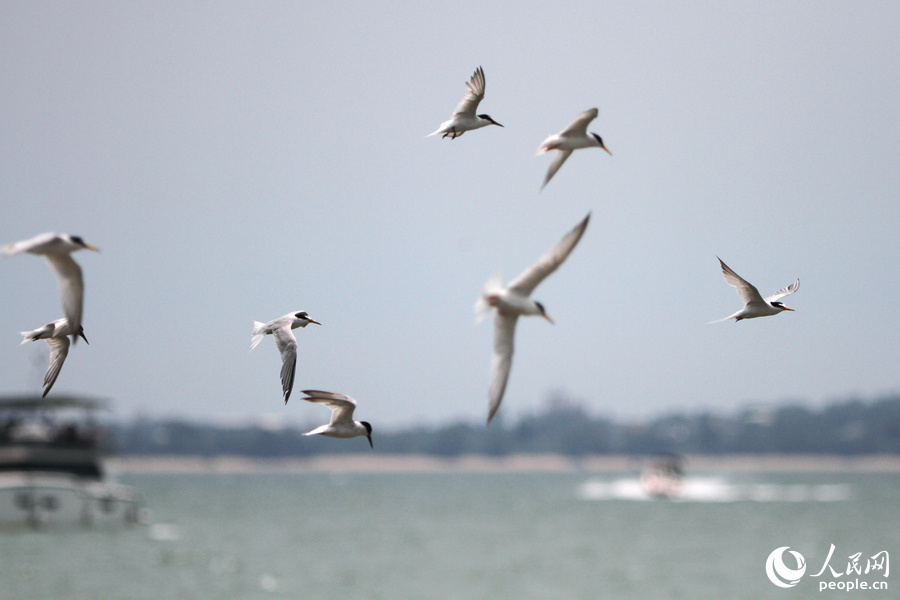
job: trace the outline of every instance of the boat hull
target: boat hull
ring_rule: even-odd
[[[66,474],[9,472],[0,474],[0,527],[23,525],[33,527],[49,526],[61,524],[77,524],[85,526],[116,524],[133,524],[141,521],[142,511],[137,492],[129,486],[110,482],[86,479]]]

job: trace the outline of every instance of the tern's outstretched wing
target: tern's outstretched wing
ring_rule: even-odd
[[[587,128],[590,122],[598,116],[598,108],[592,108],[579,114],[573,122],[564,130],[559,134],[565,136],[572,135],[583,136],[587,135]]]
[[[343,424],[351,424],[353,421],[352,416],[357,404],[354,399],[346,395],[317,390],[304,390],[301,392],[308,396],[302,399],[311,402],[323,404],[332,410],[332,414],[330,425],[335,426]]]
[[[504,395],[511,368],[514,349],[514,341],[515,329],[518,317],[514,315],[509,316],[498,313],[495,317],[494,344],[494,352],[492,356],[491,363],[489,393],[489,405],[488,424],[492,421],[498,411]]]
[[[70,343],[67,337],[64,336],[60,337],[53,337],[45,338],[50,348],[50,356],[49,367],[44,379],[43,385],[46,386],[41,397],[45,397],[53,386],[60,372],[69,350]]]
[[[296,366],[297,350],[297,343],[289,325],[276,329],[273,334],[282,359],[281,379],[283,388],[284,402],[287,403],[291,393],[294,382]]]
[[[83,309],[84,288],[82,271],[78,264],[74,261],[68,253],[48,254],[44,255],[57,275],[58,281],[58,290],[62,307],[72,331],[78,331],[81,326]]]
[[[529,267],[509,284],[508,290],[527,296],[551,273],[557,269],[565,260],[580,240],[588,224],[591,215],[590,213],[549,251],[534,264]]]
[[[35,249],[44,246],[48,244],[57,238],[57,234],[51,233],[41,233],[29,239],[19,241],[3,246],[0,250],[9,255],[13,255],[25,252],[30,252]]]
[[[479,66],[472,76],[469,82],[466,82],[467,92],[454,111],[453,116],[462,115],[475,116],[480,101],[484,98],[485,88],[485,78],[483,69]]]
[[[551,179],[557,172],[568,158],[572,154],[573,150],[558,150],[556,156],[549,167],[541,187],[541,191],[546,186]]]
[[[786,287],[779,290],[772,295],[764,299],[766,302],[770,303],[778,300],[797,291],[799,288],[799,277],[795,282]]]
[[[739,295],[745,305],[756,303],[763,303],[764,301],[757,289],[757,288],[742,278],[731,269],[719,258],[719,261],[725,278],[728,284],[736,288]]]

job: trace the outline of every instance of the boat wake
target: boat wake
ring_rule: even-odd
[[[853,495],[852,486],[844,484],[778,484],[756,483],[734,483],[720,477],[686,477],[681,480],[680,488],[677,495],[667,497],[668,500],[679,502],[735,502],[740,501],[763,502],[828,502],[849,500]],[[648,491],[641,477],[633,477],[609,481],[597,480],[588,480],[578,487],[577,495],[580,499],[593,501],[614,500],[647,501],[659,499]]]

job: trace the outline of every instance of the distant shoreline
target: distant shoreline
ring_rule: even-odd
[[[105,464],[113,471],[120,473],[331,473],[512,473],[549,472],[618,473],[639,471],[651,461],[646,457],[618,455],[595,455],[578,458],[555,454],[519,454],[499,457],[479,455],[467,455],[445,458],[430,455],[400,454],[391,455],[359,453],[267,459],[238,456],[119,456],[108,459]],[[743,455],[691,456],[684,456],[685,466],[688,473],[721,472],[900,472],[900,456],[893,455],[841,456],[801,455]]]

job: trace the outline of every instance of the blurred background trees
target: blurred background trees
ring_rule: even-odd
[[[375,453],[424,454],[445,457],[478,454],[497,456],[520,453],[555,453],[575,457],[596,454],[652,455],[664,452],[687,454],[831,454],[835,455],[900,454],[900,396],[894,395],[868,402],[855,399],[836,401],[815,409],[797,401],[781,405],[750,404],[733,415],[720,415],[707,411],[691,413],[678,412],[641,420],[618,420],[590,413],[585,402],[558,391],[550,393],[540,409],[511,423],[501,417],[488,428],[483,423],[455,422],[442,425],[390,429],[374,425]],[[306,427],[253,424],[225,426],[172,419],[162,420],[141,418],[112,426],[116,452],[131,455],[237,455],[264,458],[370,451],[365,443],[319,437],[302,437],[302,433],[319,423]]]

